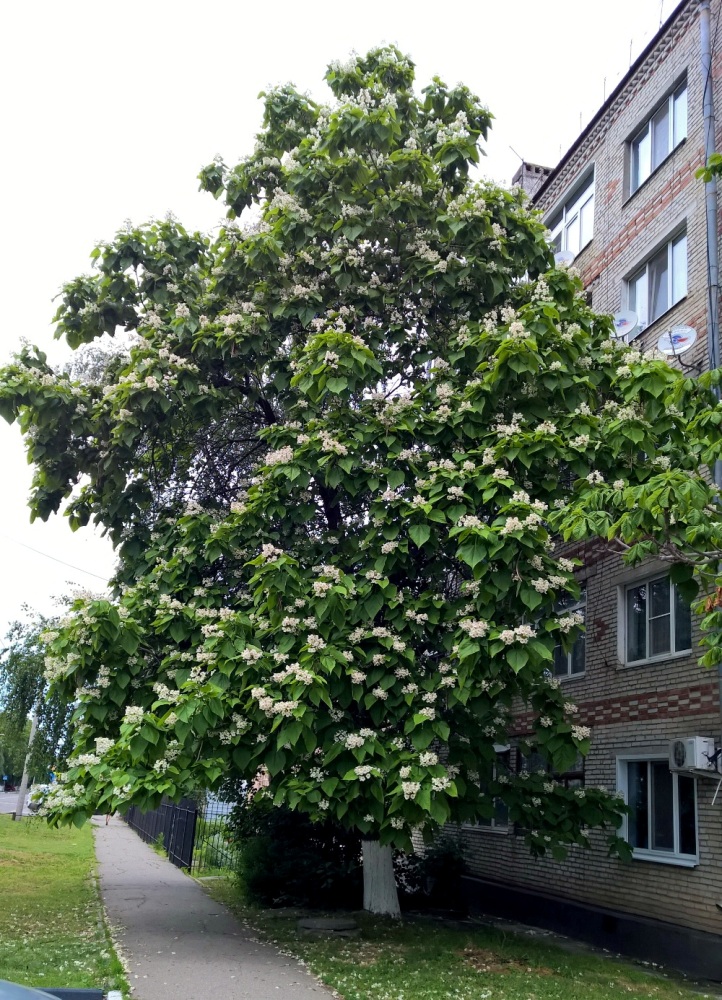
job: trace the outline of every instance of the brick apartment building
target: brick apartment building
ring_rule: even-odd
[[[575,551],[584,563],[578,575],[585,589],[586,635],[569,655],[560,651],[554,668],[579,710],[578,721],[593,728],[591,753],[565,781],[622,790],[633,811],[622,832],[634,849],[634,860],[627,864],[608,858],[600,836],[591,850],[574,850],[567,861],[533,860],[500,807],[490,824],[462,828],[460,834],[470,870],[469,894],[483,909],[587,937],[615,950],[635,954],[714,979],[722,979],[722,789],[715,802],[717,776],[669,770],[668,741],[697,735],[720,738],[720,702],[717,675],[698,666],[696,626],[669,581],[667,565],[649,563],[630,571],[600,543]],[[705,161],[705,83],[714,106],[722,109],[722,30],[718,33],[722,0],[683,0],[553,171],[525,163],[513,181],[526,187],[543,213],[557,250],[571,250],[594,309],[607,314],[633,309],[640,321],[632,342],[643,350],[655,347],[661,335],[682,324],[697,330],[697,343],[677,361],[697,373],[710,364],[707,336],[714,323],[708,258],[720,229],[720,215],[695,172]],[[507,747],[499,747],[500,766],[518,770],[526,766],[514,744],[527,729],[521,717]],[[715,129],[708,143],[722,151],[722,130]],[[704,60],[705,39],[710,38],[711,63]],[[707,100],[707,127],[714,129]],[[709,243],[706,210],[712,220]]]

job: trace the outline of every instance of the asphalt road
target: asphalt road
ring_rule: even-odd
[[[17,792],[8,792],[0,791],[0,814],[8,814],[14,812],[16,809],[18,797]],[[27,806],[27,799],[24,815],[28,815]]]

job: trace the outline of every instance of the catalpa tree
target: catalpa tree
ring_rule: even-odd
[[[685,437],[697,410],[715,403],[707,389],[613,341],[611,322],[587,309],[578,279],[553,264],[544,228],[519,195],[469,178],[491,117],[470,91],[435,81],[416,97],[412,64],[394,48],[382,48],[326,72],[335,103],[321,107],[289,86],[265,94],[264,124],[254,153],[232,169],[217,161],[201,172],[202,187],[225,200],[231,221],[213,238],[187,234],[173,219],[126,230],[93,252],[96,271],[65,286],[57,331],[74,348],[123,329],[130,343],[92,383],[53,372],[40,352],[26,349],[0,377],[0,412],[21,423],[36,470],[31,506],[43,518],[64,503],[73,527],[94,519],[109,532],[121,556],[114,598],[82,600],[49,635],[47,669],[57,688],[77,699],[75,756],[46,809],[54,821],[83,821],[92,811],[151,806],[197,787],[214,788],[230,774],[244,775],[275,802],[355,828],[363,836],[367,907],[378,912],[398,913],[390,852],[453,821],[489,817],[501,797],[535,853],[562,856],[567,845],[586,842],[589,828],[607,825],[613,851],[622,805],[600,788],[568,789],[553,778],[588,749],[590,735],[549,670],[556,645],[573,643],[581,622],[558,608],[576,589],[573,562],[555,553],[552,518],[612,483],[617,496],[656,473],[658,454],[693,478],[699,457]],[[544,771],[511,775],[495,770],[495,744],[507,741],[513,710],[525,704],[535,720],[525,744],[549,762]],[[584,504],[568,531],[589,533]],[[663,406],[674,394],[675,416]]]

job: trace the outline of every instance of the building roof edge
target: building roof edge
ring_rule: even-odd
[[[532,198],[532,203],[536,204],[537,200],[542,196],[599,120],[603,116],[661,39],[667,34],[683,11],[699,0],[681,0],[677,5],[667,19],[633,63],[609,96],[600,107],[551,171]]]

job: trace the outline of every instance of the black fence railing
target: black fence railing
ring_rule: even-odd
[[[155,810],[143,812],[132,806],[125,815],[126,822],[146,842],[162,847],[176,866],[187,869],[198,875],[229,872],[238,868],[238,853],[232,838],[228,823],[232,805],[208,795],[198,804],[190,799],[184,799],[178,804],[164,802]]]
[[[157,809],[142,813],[137,807],[131,807],[125,815],[126,822],[147,843],[151,843],[164,849],[172,863],[181,868],[190,868],[192,864],[197,816],[197,807],[195,802],[189,799],[184,799],[179,803],[163,802]]]
[[[229,815],[234,805],[219,800],[211,795],[207,795],[198,813],[192,869],[195,874],[213,874],[237,870],[239,858],[237,849],[229,827]]]

